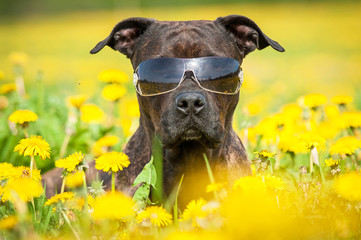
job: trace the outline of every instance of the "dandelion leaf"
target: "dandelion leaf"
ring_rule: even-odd
[[[154,188],[155,188],[157,177],[156,171],[154,166],[153,163],[153,157],[144,167],[142,171],[137,177],[134,181],[132,186],[135,186],[139,184],[143,183],[143,185],[148,185],[153,187]]]

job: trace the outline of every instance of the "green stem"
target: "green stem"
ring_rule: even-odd
[[[88,198],[87,190],[86,175],[84,171],[83,172],[83,181],[84,195],[84,199],[85,205],[84,207],[87,214],[89,212],[88,205],[87,196]]]
[[[72,231],[74,235],[77,240],[80,240],[80,238],[75,230],[71,224],[70,220],[69,219],[64,211],[61,211],[62,214],[65,220],[69,226]]]
[[[203,153],[203,157],[204,157],[207,169],[207,170],[209,177],[211,183],[214,184],[215,182],[215,181],[210,165],[207,157],[206,154]]]
[[[115,172],[112,172],[112,183],[111,192],[114,193],[115,191]]]
[[[174,221],[175,228],[176,227],[178,227],[178,197],[180,189],[181,186],[183,181],[184,175],[184,173],[181,178],[180,182],[178,186],[176,196],[173,210],[174,212],[174,217],[173,215]]]
[[[61,193],[63,193],[65,188],[66,176],[63,176],[63,179],[61,189]]]

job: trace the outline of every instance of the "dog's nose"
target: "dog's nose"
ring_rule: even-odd
[[[197,114],[205,107],[206,103],[204,96],[202,94],[193,92],[189,92],[187,93],[182,93],[177,96],[175,102],[176,100],[176,106],[179,111],[183,113],[188,115],[192,113],[193,114]]]

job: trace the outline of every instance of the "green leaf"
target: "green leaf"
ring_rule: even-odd
[[[134,181],[132,186],[135,186],[142,183],[153,187],[155,188],[157,177],[156,171],[154,166],[153,163],[153,158],[151,158],[151,159],[144,167],[142,171],[137,177]]]

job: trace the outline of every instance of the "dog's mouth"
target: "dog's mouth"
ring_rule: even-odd
[[[197,143],[203,145],[204,147],[211,148],[213,149],[218,147],[221,141],[221,139],[215,138],[211,136],[205,132],[200,130],[193,127],[191,127],[179,133],[177,137],[173,138],[173,141],[166,143],[167,147],[171,148],[179,146],[185,143],[192,143],[196,144]]]

